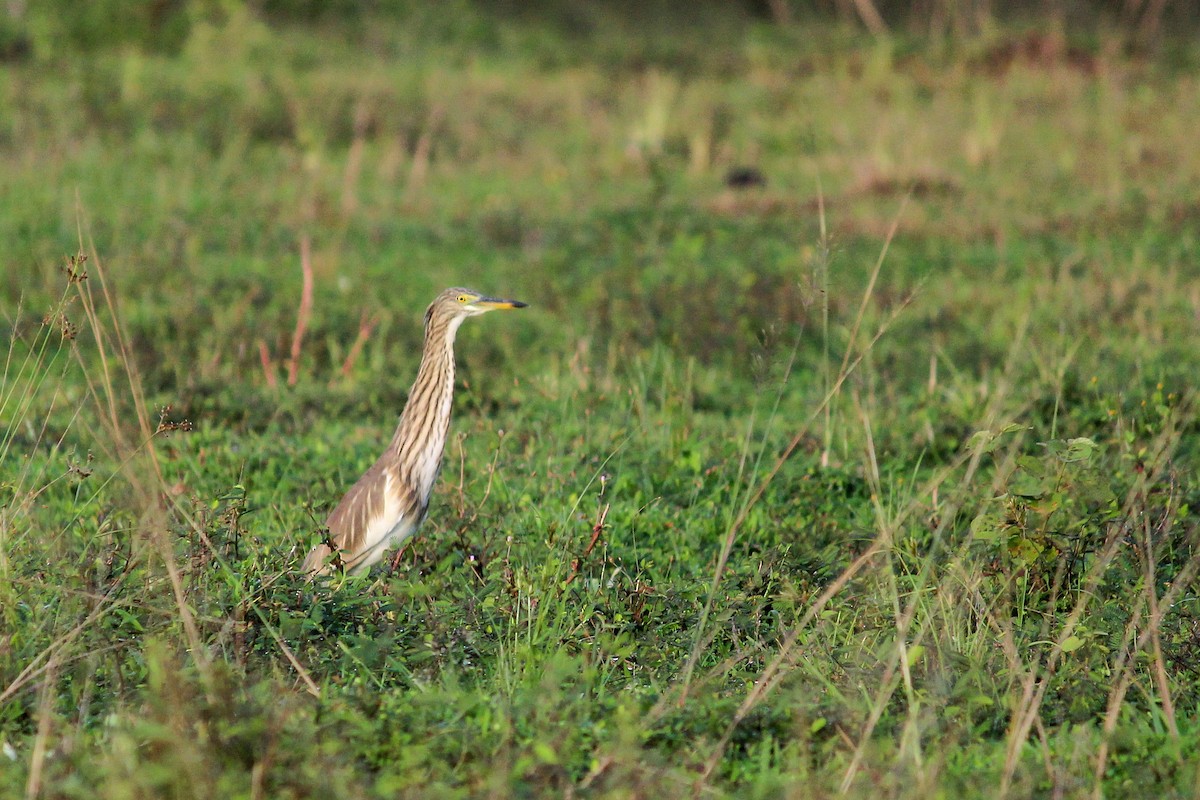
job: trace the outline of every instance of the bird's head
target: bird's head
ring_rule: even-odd
[[[485,295],[473,290],[457,287],[443,290],[429,307],[425,316],[425,322],[427,326],[436,318],[443,318],[460,322],[467,317],[474,316],[498,309],[509,309],[522,308],[526,306],[524,302]]]

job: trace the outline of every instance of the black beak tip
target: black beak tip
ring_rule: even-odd
[[[512,303],[513,308],[524,308],[528,306],[528,304],[524,302],[513,300]]]

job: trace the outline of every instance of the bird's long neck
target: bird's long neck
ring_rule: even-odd
[[[418,488],[422,506],[427,503],[439,470],[451,414],[455,373],[453,346],[457,329],[463,318],[432,318],[426,324],[423,353],[419,370],[389,449],[394,459],[401,465],[412,485]]]

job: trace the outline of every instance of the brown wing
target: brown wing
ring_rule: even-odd
[[[381,459],[371,466],[350,489],[327,518],[326,525],[329,531],[329,540],[342,555],[343,561],[350,565],[367,542],[369,532],[388,511],[388,476]],[[328,568],[327,561],[333,552],[324,542],[314,547],[305,560],[302,567],[303,572],[323,572]]]
[[[329,516],[326,523],[335,549],[341,552],[343,563],[349,569],[366,566],[376,560],[381,549],[387,545],[386,540],[396,535],[398,526],[408,524],[402,535],[406,536],[415,530],[424,516],[425,504],[408,488],[412,483],[400,478],[381,458],[360,477]],[[305,572],[318,574],[327,570],[327,562],[333,551],[324,543],[320,543],[310,552],[302,567]],[[370,562],[362,563],[369,556]]]

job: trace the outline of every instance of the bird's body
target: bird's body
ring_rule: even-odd
[[[355,483],[327,519],[328,539],[311,550],[301,568],[310,575],[322,573],[339,561],[349,573],[362,573],[376,563],[390,546],[401,543],[416,532],[425,517],[434,484],[439,472],[451,414],[455,374],[453,345],[458,328],[465,318],[496,309],[524,307],[524,303],[485,296],[470,290],[455,288],[441,292],[426,312],[423,356],[417,375],[392,440],[378,460]],[[331,558],[336,550],[340,558]]]

